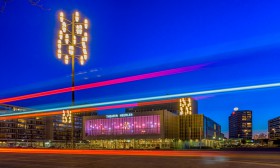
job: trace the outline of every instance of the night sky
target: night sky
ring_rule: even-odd
[[[0,88],[0,99],[32,93],[71,86],[71,66],[64,64],[56,58],[56,46],[57,34],[59,29],[58,12],[63,10],[70,19],[71,13],[78,9],[90,22],[90,43],[89,47],[90,53],[88,62],[83,66],[76,65],[76,85],[163,70],[200,64],[207,64],[207,66],[197,70],[180,74],[120,84],[81,91],[76,94],[76,104],[81,104],[171,94],[242,86],[275,83],[280,82],[280,2],[276,0],[267,1],[245,0],[220,1],[197,0],[189,1],[139,0],[79,0],[55,1],[47,0],[41,1],[43,9],[29,4],[28,0],[20,0],[7,3],[5,11],[0,14],[0,38],[0,73],[1,77]],[[275,117],[280,116],[280,88],[275,88],[214,94],[208,95],[204,98],[199,100],[199,112],[204,114],[221,124],[223,133],[228,134],[228,117],[236,106],[240,110],[253,110],[253,133],[267,132],[267,120]],[[42,106],[71,104],[71,93],[57,95],[9,103],[11,104],[34,108]]]

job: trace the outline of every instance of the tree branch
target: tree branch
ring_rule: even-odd
[[[34,6],[41,8],[43,10],[50,10],[50,8],[45,8],[41,3],[40,5],[41,0],[29,0],[29,3]]]
[[[0,2],[0,13],[3,13],[5,11],[6,7],[8,1],[11,1],[9,0],[2,0],[2,2]]]
[[[50,8],[46,8],[42,5],[41,0],[28,0],[31,5],[39,8],[43,10],[51,10]],[[0,13],[3,13],[6,9],[7,3],[11,2],[13,0],[0,0]]]

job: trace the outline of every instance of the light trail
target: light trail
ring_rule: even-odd
[[[189,72],[199,69],[209,64],[200,64],[196,65],[178,68],[166,70],[155,72],[138,75],[120,78],[104,81],[91,83],[77,86],[73,87],[75,91],[83,90],[87,89],[100,87],[130,82],[141,80],[154,78],[177,74],[182,73]],[[64,88],[47,91],[35,93],[19,96],[9,98],[1,99],[0,100],[0,104],[17,101],[46,96],[64,93],[72,91],[72,87],[66,87],[68,88]]]
[[[74,113],[81,113],[92,112],[100,110],[107,110],[111,109],[124,108],[140,106],[152,105],[159,104],[175,102],[178,100],[176,99],[172,99],[170,100],[163,100],[148,102],[133,103],[127,104],[123,104],[107,106],[95,107],[87,108],[75,109],[71,110],[73,114]],[[11,116],[0,117],[0,121],[3,120],[9,120],[21,118],[26,118],[39,117],[55,115],[61,115],[62,113],[62,111],[60,110],[58,111],[53,111],[38,113],[27,114]]]
[[[180,157],[187,156],[194,156],[201,157],[201,151],[157,151],[149,150],[151,151],[141,150],[75,150],[63,149],[65,150],[57,149],[20,149],[4,148],[0,148],[0,153],[15,153],[36,154],[52,154],[77,155],[116,155],[116,156],[120,155],[141,156],[182,156]],[[205,151],[203,151],[203,157],[208,156],[213,156],[220,155],[221,152]]]
[[[6,114],[0,114],[0,117],[17,116],[17,115],[32,114],[39,113],[56,111],[68,109],[76,109],[92,107],[96,107],[114,105],[120,104],[131,103],[149,101],[178,98],[190,96],[203,95],[221,93],[231,92],[249,90],[260,89],[269,88],[280,87],[280,83],[272,83],[270,84],[266,84],[247,86],[236,87],[230,88],[218,89],[202,91],[193,92],[189,92],[185,93],[168,95],[160,96],[156,96],[143,98],[139,98],[124,100],[106,102],[96,103],[81,105],[70,106],[54,108],[42,110],[38,110],[21,112],[17,112]]]

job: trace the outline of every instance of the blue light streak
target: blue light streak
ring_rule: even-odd
[[[126,100],[122,100],[106,102],[88,104],[82,105],[68,106],[53,108],[41,110],[36,110],[20,112],[1,114],[0,113],[0,117],[16,116],[17,115],[31,114],[47,112],[63,110],[68,109],[75,109],[93,107],[98,107],[102,106],[119,104],[126,103],[131,103],[148,101],[159,100],[177,98],[185,97],[190,96],[205,95],[210,94],[225,93],[230,92],[241,91],[259,89],[272,88],[276,87],[280,87],[280,83],[273,83],[269,84],[265,84],[257,85],[245,86],[229,88],[219,89],[209,90],[203,91],[191,92],[176,94],[167,95],[161,96],[157,96],[141,98],[130,99]]]

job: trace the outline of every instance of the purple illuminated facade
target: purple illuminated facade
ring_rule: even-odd
[[[93,136],[98,137],[96,136],[113,135],[117,136],[122,135],[143,135],[160,134],[160,115],[151,115],[147,116],[136,116],[132,117],[114,118],[109,118],[91,119],[86,121],[85,124],[85,136]]]

